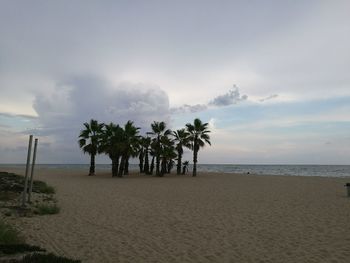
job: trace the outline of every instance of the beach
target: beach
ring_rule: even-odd
[[[12,223],[16,225],[24,234],[28,243],[41,246],[59,255],[79,259],[83,262],[313,262],[350,262],[350,198],[347,197],[344,185],[350,179],[342,178],[332,178],[285,176],[266,176],[210,173],[199,173],[197,177],[170,175],[161,178],[135,174],[120,178],[112,178],[109,172],[97,172],[97,176],[87,176],[87,171],[60,169],[40,169],[36,171],[36,179],[45,181],[56,188],[56,197],[61,210],[59,214],[12,219]],[[20,174],[25,172],[20,169],[9,168],[3,170]]]

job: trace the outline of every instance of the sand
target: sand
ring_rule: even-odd
[[[85,172],[64,170],[42,169],[37,171],[37,179],[44,180],[57,189],[57,197],[61,210],[60,214],[16,219],[15,224],[22,229],[29,243],[42,246],[59,255],[80,259],[84,262],[313,262],[350,262],[350,198],[346,197],[344,183],[350,179],[309,177],[265,176],[222,174],[200,174],[196,178],[172,175],[162,178],[133,175],[123,178],[113,178],[108,174],[99,174],[93,177],[86,176]],[[23,171],[8,169],[6,170],[23,174]]]

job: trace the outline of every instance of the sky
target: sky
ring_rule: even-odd
[[[295,0],[257,1],[194,0],[178,1],[122,1],[96,0],[54,1],[34,0],[28,1],[0,0],[0,163],[25,163],[29,133],[39,138],[37,163],[89,163],[89,157],[78,148],[77,138],[84,122],[94,118],[102,122],[123,124],[130,119],[145,133],[150,130],[152,121],[166,121],[168,128],[178,129],[197,118],[209,123],[212,145],[199,150],[199,163],[250,164],[350,164],[350,15],[350,1]],[[98,156],[97,163],[110,163],[106,156]],[[192,161],[190,152],[186,150],[185,159]]]

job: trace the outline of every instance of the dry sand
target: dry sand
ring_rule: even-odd
[[[16,219],[16,223],[22,230],[30,243],[42,246],[60,255],[80,259],[84,262],[313,262],[350,262],[350,201],[343,186],[347,179],[332,178],[267,176],[220,174],[200,174],[195,178],[174,175],[162,178],[132,175],[125,178],[111,178],[109,174],[100,174],[91,178],[81,171],[43,169],[37,171],[37,178],[46,181],[57,188],[57,197],[61,210],[60,214]],[[12,168],[12,172],[24,173]]]

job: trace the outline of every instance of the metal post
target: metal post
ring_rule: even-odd
[[[27,159],[25,175],[24,184],[24,188],[22,198],[22,207],[25,207],[26,205],[26,197],[28,185],[28,175],[30,163],[31,156],[31,152],[33,137],[33,135],[30,135],[29,138],[29,143],[28,148]]]
[[[33,160],[32,161],[31,174],[29,184],[28,201],[29,204],[31,201],[31,196],[33,184],[34,168],[35,167],[36,155],[38,140],[36,137],[34,144]]]

